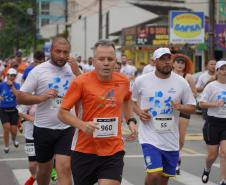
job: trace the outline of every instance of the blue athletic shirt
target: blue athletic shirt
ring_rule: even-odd
[[[0,108],[11,108],[17,106],[16,97],[13,93],[11,87],[6,83],[8,82],[3,82],[1,83],[0,84],[0,94],[2,98],[3,96],[3,100],[0,101]],[[13,84],[16,89],[18,90],[20,89],[20,85],[19,84],[14,82]]]
[[[25,81],[29,73],[34,67],[34,65],[33,65],[26,67],[23,74],[22,78],[23,78]]]

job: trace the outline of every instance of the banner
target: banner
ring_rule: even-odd
[[[181,43],[194,44],[203,43],[204,41],[204,36],[205,32],[204,27],[204,12],[190,12],[174,11],[170,11],[169,19],[170,35],[170,43]]]

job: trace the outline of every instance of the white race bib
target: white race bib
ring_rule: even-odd
[[[153,125],[154,131],[159,132],[173,132],[174,126],[174,117],[172,116],[168,116],[170,117],[157,117],[153,118]]]
[[[219,107],[219,114],[226,114],[226,101],[224,101],[224,106],[223,107]]]
[[[118,117],[113,117],[115,118],[94,118],[93,120],[94,122],[98,122],[99,124],[98,123],[99,130],[97,129],[96,128],[94,132],[93,133],[93,137],[95,138],[99,138],[110,137],[117,136],[118,134]]]
[[[25,152],[26,153],[29,155],[27,156],[35,156],[36,155],[35,152],[34,143],[26,143],[25,148],[24,146]]]
[[[62,96],[59,96],[53,99],[53,97],[50,102],[50,109],[59,109],[62,102],[63,98]]]

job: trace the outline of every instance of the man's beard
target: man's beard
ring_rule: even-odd
[[[156,66],[157,72],[158,70],[161,74],[165,75],[169,75],[170,74],[172,70],[172,66],[169,67],[171,68],[170,71],[164,71],[164,68],[162,69],[159,68],[157,64]]]
[[[60,65],[56,62],[58,61],[57,59],[56,61],[52,55],[51,56],[51,60],[54,64],[55,65],[59,67],[62,67],[68,62],[64,60],[63,59],[64,63],[65,64]],[[61,60],[59,60],[59,61],[63,61]]]

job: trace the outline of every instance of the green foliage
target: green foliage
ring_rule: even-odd
[[[0,35],[1,39],[0,40],[0,56],[2,56],[4,51],[6,57],[7,57],[13,54],[15,50],[17,41],[16,37],[17,31],[18,33],[18,37],[19,49],[24,50],[25,50],[28,55],[31,51],[32,46],[33,48],[33,20],[32,22],[33,17],[22,13],[22,11],[26,13],[28,8],[33,8],[34,6],[34,0],[3,0],[4,3],[0,3],[0,9],[3,17],[6,24],[4,28],[0,30]],[[41,43],[41,41],[37,40],[37,44]],[[18,30],[17,27],[17,20],[18,22]],[[15,5],[13,5],[9,3],[13,3]],[[19,9],[16,7],[18,5]],[[5,37],[2,36],[4,35]],[[4,49],[3,47],[4,44]]]

